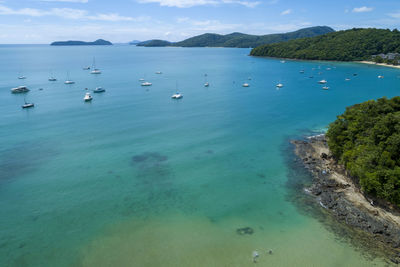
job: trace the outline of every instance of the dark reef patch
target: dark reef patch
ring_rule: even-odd
[[[238,228],[236,231],[237,234],[240,235],[252,235],[254,233],[254,229],[250,227],[245,227],[243,228]]]
[[[133,156],[132,159],[132,163],[135,164],[142,163],[146,162],[146,163],[150,162],[157,163],[163,162],[168,160],[168,157],[157,152],[145,152],[145,153]]]

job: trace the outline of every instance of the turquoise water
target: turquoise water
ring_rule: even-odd
[[[259,266],[376,266],[384,264],[383,259],[368,259],[349,244],[340,240],[315,218],[301,212],[288,199],[287,179],[288,167],[284,148],[291,137],[301,137],[311,131],[322,131],[348,105],[383,96],[392,97],[400,93],[399,70],[358,64],[290,61],[283,64],[278,60],[248,57],[249,49],[193,48],[141,48],[129,46],[93,47],[0,46],[0,246],[0,266],[252,266],[251,251],[259,250]],[[104,94],[93,94],[92,103],[83,103],[84,88],[94,89],[98,85],[107,89]],[[91,64],[94,56],[102,75],[91,75],[81,67]],[[32,90],[24,96],[10,94],[10,88],[25,84]],[[236,228],[249,227],[255,229],[252,235],[237,235]],[[25,98],[36,105],[33,109],[21,110]],[[324,91],[316,81],[327,79],[330,90]],[[185,96],[176,102],[169,97],[178,90]],[[140,87],[140,77],[153,83],[153,87]],[[68,71],[75,85],[64,85]],[[51,70],[58,82],[47,82]],[[279,91],[274,87],[279,81],[285,85]],[[206,72],[210,87],[203,87]],[[20,73],[26,76],[26,80],[16,79]],[[275,252],[271,256],[266,253],[270,248]],[[251,87],[241,87],[247,81]]]

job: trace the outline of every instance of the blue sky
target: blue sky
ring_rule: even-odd
[[[221,33],[242,32],[253,34],[264,34],[291,31],[310,26],[326,25],[338,30],[356,27],[400,28],[400,0],[242,0],[0,0],[0,43],[47,43],[57,40],[91,40],[102,38],[115,42],[126,42],[132,40],[164,39],[174,41],[182,40],[189,37],[207,32]]]

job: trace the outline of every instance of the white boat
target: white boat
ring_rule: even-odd
[[[31,91],[25,86],[19,86],[15,88],[13,88],[11,89],[11,93],[25,93]]]
[[[247,87],[251,86],[247,83],[242,84],[243,87]]]
[[[323,90],[328,90],[330,88],[327,86],[322,87]]]
[[[161,71],[157,71],[157,72],[154,73],[156,74],[162,74],[162,72]]]
[[[177,92],[177,93],[174,94],[170,97],[173,99],[179,99],[183,98],[183,95],[182,94]]]
[[[327,81],[323,79],[324,80],[321,80],[317,83],[322,84],[326,84],[327,82]]]
[[[22,106],[23,110],[25,108],[29,108],[34,107],[34,103],[28,103],[25,101],[24,100],[25,104],[23,105]]]
[[[287,62],[284,60],[279,61],[282,63],[283,63]]]
[[[86,93],[84,97],[84,101],[87,102],[91,101],[92,99],[92,95],[91,97],[90,93]]]
[[[152,83],[148,82],[145,82],[141,83],[141,86],[152,86]]]
[[[306,71],[302,70],[301,69],[300,73],[304,73]]]
[[[280,83],[275,86],[278,88],[282,88],[284,85]]]
[[[55,77],[51,77],[47,80],[50,81],[57,81],[57,80]]]
[[[346,78],[345,81],[350,81],[351,79],[350,78]]]
[[[209,87],[210,84],[207,82],[203,85],[206,87]]]
[[[17,78],[19,79],[26,79],[26,77],[22,75]]]
[[[71,80],[69,76],[69,71],[67,74],[67,78],[64,83],[65,84],[74,84],[75,82]]]
[[[101,87],[98,87],[92,91],[95,93],[101,93],[107,91],[105,89]]]
[[[144,78],[140,78],[140,79],[138,80],[142,82],[146,80]]]
[[[101,74],[101,73],[100,69],[97,69],[95,65],[95,58],[93,58],[93,65],[92,66],[93,70],[89,73],[94,74]]]
[[[383,79],[385,77],[381,75],[378,76],[379,79]]]

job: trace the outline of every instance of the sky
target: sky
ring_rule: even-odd
[[[329,26],[337,30],[341,30],[356,27],[396,28],[400,29],[400,0],[0,0],[0,44],[44,44],[59,40],[78,40],[91,41],[101,38],[117,43],[138,40],[160,39],[172,41],[179,41],[200,34],[208,32],[224,34],[235,32],[241,32],[251,34],[267,34],[293,31],[302,28],[314,26]]]

